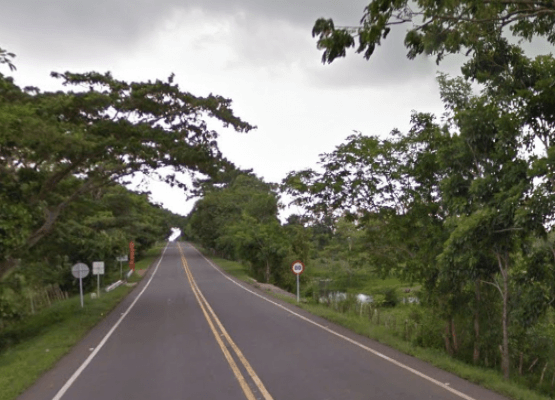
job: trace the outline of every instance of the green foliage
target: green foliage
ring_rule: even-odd
[[[435,338],[439,334],[448,353],[464,361],[489,366],[502,366],[506,377],[519,366],[518,353],[528,351],[539,357],[539,347],[529,345],[531,339],[543,344],[543,339],[535,333],[555,299],[553,274],[555,262],[552,235],[554,200],[553,141],[555,105],[552,100],[555,59],[551,56],[540,56],[533,60],[525,57],[520,49],[503,39],[490,39],[464,68],[465,75],[482,83],[482,91],[476,94],[468,79],[439,75],[440,91],[446,110],[440,123],[429,114],[413,113],[411,129],[405,135],[395,130],[386,139],[358,134],[350,137],[333,152],[320,157],[322,172],[307,170],[289,173],[282,186],[296,204],[307,209],[307,217],[316,222],[331,218],[333,235],[322,251],[337,287],[355,287],[340,272],[356,266],[421,284],[420,299],[434,314],[440,326],[429,327]],[[360,234],[353,255],[345,250],[345,234],[349,229]],[[385,293],[374,297],[381,304],[387,301]],[[539,376],[525,378],[530,382]],[[550,346],[544,346],[551,355]]]
[[[408,50],[407,56],[412,59],[421,54],[436,55],[438,63],[446,54],[461,53],[479,53],[485,48],[499,44],[498,38],[504,35],[511,35],[516,38],[529,40],[537,36],[546,38],[549,43],[555,43],[555,7],[551,2],[510,0],[506,1],[498,0],[484,2],[472,0],[453,0],[449,1],[419,0],[412,2],[405,0],[372,0],[365,9],[359,26],[351,27],[336,27],[333,20],[321,18],[316,21],[312,32],[313,36],[318,38],[318,48],[324,50],[322,58],[324,63],[330,63],[339,57],[344,57],[347,49],[355,46],[358,39],[357,53],[362,53],[366,59],[371,57],[375,49],[388,35],[395,25],[403,25],[407,27],[404,43]]]
[[[395,288],[383,288],[380,294],[383,294],[383,300],[381,304],[385,307],[393,307],[397,305],[399,301],[398,298],[397,293]]]
[[[110,73],[100,74],[95,72],[79,74],[65,72],[51,74],[66,86],[75,87],[75,91],[43,92],[36,88],[19,88],[10,77],[0,75],[0,224],[0,277],[13,267],[13,261],[22,257],[31,249],[51,234],[58,221],[72,214],[74,224],[67,222],[64,228],[67,236],[80,236],[90,243],[94,242],[90,225],[107,224],[108,220],[81,220],[75,217],[87,202],[94,202],[102,197],[103,190],[138,173],[153,174],[160,168],[170,167],[177,172],[197,172],[212,176],[231,168],[231,164],[223,158],[217,147],[217,133],[207,128],[207,119],[216,120],[241,132],[254,128],[233,115],[231,108],[231,100],[218,96],[197,97],[180,89],[171,75],[167,81],[127,82],[115,79]],[[186,187],[172,174],[159,177],[173,186]],[[151,239],[137,237],[140,246],[147,247]],[[56,234],[64,235],[61,228]]]
[[[68,300],[54,304],[52,307],[9,327],[0,333],[0,400],[12,400],[33,384],[42,374],[48,370],[80,340],[85,336],[88,331],[100,321],[129,293],[132,288],[123,286],[91,302],[82,310],[80,306],[80,300],[78,296],[73,297]]]
[[[205,196],[198,201],[188,218],[189,222],[188,230],[194,240],[198,240],[203,247],[213,250],[216,254],[231,259],[242,259],[251,265],[253,275],[258,279],[288,285],[284,266],[292,248],[290,239],[300,239],[294,246],[296,252],[307,254],[309,250],[303,239],[304,233],[299,226],[290,225],[286,230],[292,235],[289,237],[277,218],[278,198],[272,185],[266,183],[248,172],[234,176],[224,184],[204,185]]]
[[[6,64],[9,68],[12,71],[16,70],[16,66],[12,63],[12,59],[15,58],[15,54],[12,53],[0,48],[0,64]]]

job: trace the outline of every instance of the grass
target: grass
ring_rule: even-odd
[[[231,275],[242,281],[247,282],[253,282],[252,278],[248,275],[248,268],[237,262],[227,260],[215,257],[212,257],[200,247],[196,246],[201,252],[213,262],[222,268]]]
[[[165,241],[164,243],[158,243],[146,252],[142,259],[135,263],[135,270],[144,270],[148,268],[158,257],[161,253],[166,245]]]
[[[390,332],[388,328],[371,323],[367,318],[362,318],[353,313],[340,313],[324,305],[309,303],[297,303],[296,300],[279,294],[270,293],[271,295],[339,325],[345,327],[358,334],[368,337],[393,348],[427,362],[439,368],[452,373],[471,382],[475,383],[515,400],[547,400],[551,398],[533,391],[512,381],[505,381],[501,373],[496,370],[473,366],[452,358],[440,350],[427,348],[419,347]],[[236,262],[211,257],[203,251],[205,255],[229,274],[245,282],[252,282],[248,274],[248,268]],[[409,306],[402,306],[406,309],[393,312],[401,314],[407,312]],[[386,286],[393,286],[394,282],[387,281]]]
[[[35,315],[31,316],[20,323],[11,325],[0,333],[0,400],[13,400],[48,370],[63,356],[115,307],[133,288],[122,285],[113,291],[101,294],[99,299],[92,300],[86,295],[85,300],[85,307],[81,309],[79,296],[75,296],[67,300],[59,302]],[[141,269],[147,268],[157,257],[161,250],[160,246],[150,250],[146,257],[136,264]],[[133,274],[131,281],[136,281],[140,280],[139,274]]]

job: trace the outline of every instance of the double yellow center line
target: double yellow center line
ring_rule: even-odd
[[[274,400],[264,386],[262,382],[241,351],[233,341],[198,287],[191,272],[179,242],[178,244],[182,263],[190,285],[200,307],[216,340],[218,344],[248,400],[257,400],[248,383],[227,347],[223,340],[225,340],[236,356],[258,389],[264,400]]]

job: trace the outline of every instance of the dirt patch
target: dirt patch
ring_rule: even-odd
[[[253,285],[255,287],[265,291],[274,293],[294,298],[297,296],[284,290],[278,287],[271,284],[263,283],[259,282],[252,278],[250,278],[250,282],[249,283]]]
[[[138,274],[138,275],[142,277],[146,274],[147,270],[148,269],[138,269],[134,271]]]

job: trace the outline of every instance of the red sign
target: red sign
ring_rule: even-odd
[[[131,241],[129,244],[130,254],[129,265],[130,269],[135,270],[135,260],[134,255],[135,257],[134,243]]]
[[[304,264],[300,261],[295,261],[292,265],[291,269],[294,274],[299,275],[303,272],[305,267]]]

